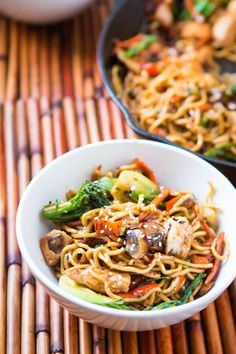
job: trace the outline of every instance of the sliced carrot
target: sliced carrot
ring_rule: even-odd
[[[169,195],[170,193],[170,189],[168,188],[164,188],[160,194],[152,200],[150,204],[154,204],[156,206],[160,205]]]
[[[204,112],[212,108],[212,105],[208,104],[210,103],[206,103],[202,105],[199,107],[199,108],[201,112]]]
[[[147,62],[149,63],[145,63],[142,65],[142,69],[146,71],[149,75],[151,77],[152,77],[156,76],[159,72],[157,63],[153,62]]]
[[[158,128],[154,130],[153,131],[154,134],[158,134],[160,136],[165,137],[166,135],[165,131],[163,129],[159,128]]]
[[[101,219],[95,219],[94,222],[94,226],[96,234],[101,237],[103,236],[107,236],[113,240],[116,241],[120,234],[122,226],[122,222],[120,221],[112,221]]]
[[[169,211],[173,208],[174,204],[184,195],[181,193],[179,194],[178,195],[167,202],[166,203],[166,210]]]
[[[182,101],[183,99],[183,97],[178,95],[174,95],[170,100],[170,102],[174,104]]]
[[[151,181],[157,184],[157,180],[154,173],[149,167],[149,166],[142,161],[136,158],[134,161],[135,165],[136,163],[137,168],[139,168]]]
[[[119,293],[117,294],[118,296],[126,298],[127,297],[134,298],[142,296],[150,290],[156,288],[158,285],[155,283],[150,283],[139,287],[132,290],[127,293]]]
[[[184,0],[184,6],[188,11],[191,15],[194,9],[194,1],[192,0]]]
[[[139,34],[138,34],[132,37],[122,41],[119,41],[116,45],[117,48],[129,48],[130,46],[135,44],[136,43],[140,42],[143,38],[144,35],[141,33]]]
[[[216,258],[214,262],[213,267],[209,272],[207,277],[205,281],[205,284],[209,284],[212,281],[216,275],[219,267],[220,261],[220,260]],[[219,254],[221,255],[223,253],[224,241],[224,232],[221,232],[219,236],[217,241],[217,245],[216,249]]]

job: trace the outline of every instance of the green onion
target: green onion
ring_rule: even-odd
[[[149,46],[157,41],[157,36],[155,35],[144,35],[143,39],[136,45],[132,47],[125,52],[125,55],[128,57],[132,57],[144,50],[148,48]]]
[[[178,306],[186,303],[194,290],[200,283],[202,279],[206,277],[206,273],[202,273],[198,275],[186,289],[184,294],[180,300],[175,300],[164,302],[158,305],[153,307],[152,310],[157,310]]]
[[[230,90],[232,94],[236,94],[236,83],[234,83],[230,86]]]
[[[210,17],[214,11],[216,6],[214,3],[208,0],[196,0],[194,4],[194,8],[198,11],[197,12],[201,14],[206,18]]]
[[[204,117],[201,117],[199,124],[201,126],[205,128],[207,128],[209,125],[210,121],[208,117],[206,116],[202,116]]]
[[[235,145],[233,144],[235,143],[230,142],[232,143],[227,143],[219,145],[218,147],[212,148],[206,151],[204,155],[210,157],[221,157],[229,160],[236,161],[236,155],[229,151],[228,150]]]

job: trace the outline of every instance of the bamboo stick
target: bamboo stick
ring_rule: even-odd
[[[36,348],[36,352],[39,354],[44,354],[49,353],[49,318],[48,301],[48,297],[40,284],[36,282]],[[42,167],[41,139],[41,134],[39,122],[39,118],[38,105],[34,98],[29,98],[27,101],[27,115],[29,131],[29,142],[31,157],[31,165],[32,175],[35,176]]]
[[[48,42],[48,38],[47,34],[48,34],[47,30],[44,26],[40,29],[39,42],[39,62],[40,92],[40,99],[44,99],[45,98],[49,99],[50,97],[50,82],[49,67],[49,63]],[[42,114],[48,113],[49,107],[46,107],[44,111],[44,108]]]
[[[105,328],[99,327],[94,325],[92,326],[93,340],[93,354],[105,354],[106,352],[106,332]]]
[[[215,304],[213,303],[201,312],[202,318],[203,319],[205,336],[208,352],[212,354],[222,354],[223,352],[220,335],[217,318],[216,313]]]
[[[85,116],[83,98],[83,83],[82,60],[83,55],[82,48],[82,43],[81,22],[81,18],[76,18],[73,20],[72,37],[72,42],[71,53],[72,61],[71,59],[72,69],[73,93],[74,98],[75,96],[75,107],[77,118],[78,133],[80,145],[88,144],[89,141],[87,124]]]
[[[82,43],[81,22],[81,17],[77,17],[73,19],[72,38],[72,50],[71,54],[72,58],[72,69],[73,87],[74,97],[77,99],[81,100],[83,96],[83,88],[82,59],[83,55],[82,50]]]
[[[91,40],[92,36],[92,32],[91,23],[89,20],[89,10],[87,10],[83,13],[82,18],[82,35],[84,40],[83,47],[83,77],[84,97],[85,99],[89,99],[94,96],[93,75],[92,67],[93,49],[93,43]]]
[[[31,29],[29,33],[29,47],[30,67],[30,93],[32,98],[38,99],[39,97],[39,72],[38,67],[39,69],[38,56],[38,33],[35,29]]]
[[[200,314],[198,313],[193,316],[187,320],[188,333],[190,349],[192,354],[206,354],[206,351],[204,339],[203,326],[201,320]]]
[[[234,350],[236,354],[236,342],[235,329],[233,316],[230,303],[229,295],[227,291],[226,291],[215,301],[218,318],[219,327],[222,341],[223,349],[225,354],[230,354],[234,352]]]
[[[89,98],[85,100],[85,107],[86,117],[88,128],[88,132],[91,144],[92,143],[99,141],[100,139],[99,129],[97,123],[97,116],[95,103],[93,99]]]
[[[21,281],[20,282],[21,274],[21,269],[19,264],[12,264],[8,267],[7,282],[7,336],[6,341],[7,339],[6,352],[8,354],[20,354],[20,341],[21,343],[20,334],[20,317],[21,295],[20,287]]]
[[[0,105],[4,102],[6,93],[6,83],[7,63],[8,60],[7,55],[7,23],[6,19],[2,18],[0,18],[0,39],[1,37],[0,44],[0,79],[1,77],[0,84]]]
[[[17,91],[18,85],[17,87],[18,75],[18,26],[16,22],[12,21],[10,21],[10,30],[9,28],[10,33],[9,44],[10,42],[9,53],[9,60],[7,76],[6,97],[6,99],[10,100],[14,100],[17,96]]]
[[[139,339],[139,350],[141,354],[144,353],[150,353],[155,354],[157,353],[155,343],[155,338],[154,331],[144,331],[146,332],[142,332],[138,333]]]
[[[19,85],[20,87],[20,97],[25,100],[28,98],[29,94],[29,58],[28,39],[29,41],[28,34],[28,28],[25,24],[21,24],[19,33],[20,33],[19,37],[20,45],[19,57],[20,75]],[[30,62],[31,63],[31,59]]]
[[[52,33],[50,57],[50,71],[51,77],[50,75],[51,89],[52,106],[53,124],[53,131],[55,148],[56,156],[58,156],[66,151],[66,145],[63,133],[65,128],[64,127],[62,111],[62,83],[60,61],[60,52],[59,47],[60,49],[59,37],[57,33]]]
[[[122,340],[123,354],[138,354],[138,340],[137,333],[135,332],[122,332]]]
[[[6,201],[5,178],[4,158],[3,129],[3,116],[2,107],[0,107],[0,315],[1,313],[0,320],[0,347],[3,353],[5,353],[6,343],[6,308],[7,304],[6,297],[6,253],[5,249],[6,245],[5,239],[6,231]]]
[[[172,327],[172,333],[173,337],[174,353],[176,354],[187,354],[189,353],[187,339],[186,333],[186,329],[185,322],[182,322],[173,326]]]
[[[35,298],[34,279],[26,264],[23,261],[22,266],[22,307],[21,314],[22,312],[21,321],[21,353],[35,353],[35,339],[34,335],[35,319]],[[17,138],[18,160],[18,173],[19,196],[22,195],[30,179],[30,168],[28,150],[28,134],[26,122],[26,117],[23,100],[19,99],[16,103],[16,116]]]
[[[115,139],[123,139],[124,137],[124,128],[122,120],[123,118],[119,109],[114,103],[111,99],[109,99],[109,103],[111,119],[111,126],[112,134]]]
[[[78,332],[77,317],[71,314],[66,310],[64,310],[64,341],[65,353],[72,354],[77,354],[79,353],[78,342]]]
[[[155,332],[156,336],[157,350],[158,354],[173,354],[174,352],[173,348],[172,337],[171,328],[169,327],[164,327],[166,328],[162,328],[156,331]]]
[[[79,350],[80,354],[92,354],[92,346],[91,325],[88,323],[80,319],[79,320]]]
[[[73,94],[73,89],[72,72],[71,61],[70,57],[71,49],[70,41],[67,39],[72,37],[71,36],[70,30],[71,28],[68,23],[65,23],[63,27],[63,31],[62,52],[62,64],[63,68],[62,72],[63,86],[63,96],[66,97],[71,97]]]
[[[7,261],[8,265],[15,263],[20,264],[21,260],[18,245],[16,240],[15,229],[15,221],[18,195],[16,173],[16,158],[15,154],[16,148],[15,129],[14,124],[14,107],[12,103],[8,101],[4,105],[4,137],[5,147],[4,145],[6,164],[5,170],[6,176],[6,187],[7,209]]]
[[[236,322],[236,280],[234,280],[231,284],[229,288],[229,292],[232,308],[235,324]]]
[[[63,334],[63,324],[62,326],[63,320],[63,314],[62,309],[56,301],[52,298],[50,298],[50,332],[51,336],[50,340],[51,344],[51,352],[57,354],[55,353],[60,353],[64,351]]]
[[[108,335],[108,354],[122,354],[121,336],[119,331],[107,329]]]

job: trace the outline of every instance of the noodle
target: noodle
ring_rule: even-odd
[[[111,76],[115,91],[120,99],[129,110],[136,124],[142,129],[151,133],[159,135],[173,142],[193,151],[202,153],[207,156],[236,161],[236,93],[235,74],[226,73],[222,74],[220,66],[217,61],[220,58],[236,62],[236,42],[232,43],[230,47],[224,46],[217,47],[211,36],[200,46],[196,39],[199,33],[189,38],[183,38],[183,28],[190,24],[178,19],[171,27],[162,29],[161,23],[153,30],[152,24],[158,22],[154,14],[150,21],[147,32],[150,36],[156,35],[156,40],[144,49],[130,54],[132,50],[138,48],[139,43],[135,42],[137,35],[127,42],[130,46],[126,46],[126,41],[117,41],[113,52],[119,61],[111,69]],[[165,39],[169,35],[175,36],[172,41]],[[197,19],[191,26],[198,25]],[[222,9],[215,8],[221,14]],[[145,34],[139,35],[145,38]],[[201,16],[200,22],[204,20]],[[206,19],[204,24],[208,25]],[[134,44],[130,45],[133,39]]]

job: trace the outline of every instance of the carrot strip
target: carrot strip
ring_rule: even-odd
[[[203,220],[199,214],[198,216],[198,220],[200,221],[201,225],[208,235],[209,237],[211,242],[213,241],[215,237],[213,232],[208,225],[204,219]]]
[[[160,203],[161,203],[168,197],[170,193],[170,189],[168,188],[164,188],[166,189],[163,189],[161,193],[156,197],[152,200],[150,204],[154,204],[156,206],[160,205]]]
[[[167,202],[166,203],[166,210],[169,211],[171,210],[174,205],[182,196],[181,192],[180,194],[173,198]]]
[[[138,34],[128,39],[121,41],[119,41],[116,45],[117,48],[126,48],[131,46],[132,45],[141,41],[144,35],[141,33],[139,34]]]
[[[201,112],[204,112],[212,108],[212,105],[211,105],[207,103],[204,104],[199,107],[199,108]]]
[[[205,256],[193,255],[191,258],[191,262],[195,264],[207,264],[209,263],[207,257]]]
[[[220,261],[220,260],[216,258],[214,262],[213,268],[212,268],[208,274],[208,275],[205,281],[205,284],[209,284],[214,278],[215,277],[219,267]],[[217,245],[216,249],[219,254],[222,254],[223,250],[224,240],[224,232],[221,232],[219,236],[217,241]]]
[[[136,158],[134,161],[135,165],[136,163],[137,168],[138,168],[153,182],[157,184],[157,180],[154,173],[149,167],[149,166],[142,161]]]
[[[112,221],[101,219],[95,219],[94,222],[94,226],[96,234],[101,237],[106,236],[107,236],[113,240],[116,241],[120,234],[122,226],[122,222],[120,220],[118,221]]]
[[[149,283],[134,289],[127,293],[118,293],[117,295],[124,298],[129,297],[133,298],[141,296],[148,292],[150,290],[157,287],[158,285],[155,283]]]
[[[166,135],[166,134],[164,130],[160,128],[158,128],[154,130],[153,133],[163,137],[167,136]]]

